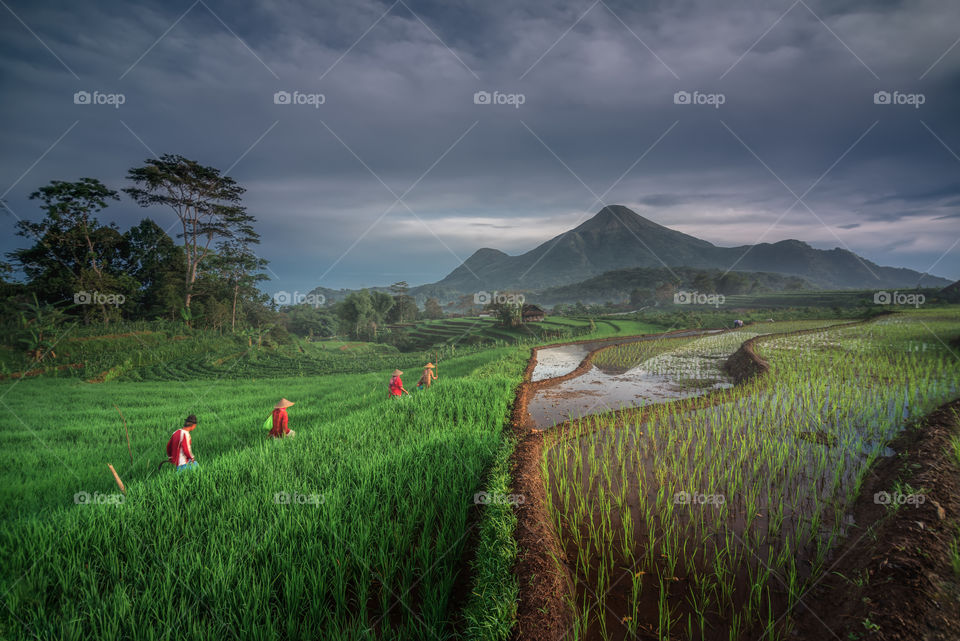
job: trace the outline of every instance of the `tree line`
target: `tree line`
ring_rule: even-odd
[[[42,350],[57,325],[69,321],[108,326],[127,321],[173,321],[194,329],[241,333],[254,328],[282,343],[287,332],[314,337],[342,335],[361,340],[389,340],[402,336],[388,327],[424,318],[441,318],[444,314],[436,298],[429,299],[421,312],[405,281],[393,284],[388,291],[355,291],[336,304],[322,306],[302,304],[276,308],[270,298],[259,289],[268,263],[253,250],[261,242],[254,217],[241,202],[245,189],[224,172],[179,155],[166,154],[127,171],[128,186],[118,191],[89,176],[72,182],[55,180],[30,194],[44,215],[37,221],[17,220],[15,233],[27,241],[26,246],[7,253],[7,261],[0,261],[0,304],[6,324],[38,335],[29,341],[32,350]],[[121,200],[121,192],[151,214],[124,232],[106,217],[110,205]],[[166,229],[155,221],[172,213],[175,219]]]
[[[186,324],[214,328],[241,326],[262,321],[267,299],[255,286],[267,278],[262,272],[268,263],[252,250],[261,238],[254,228],[256,220],[241,203],[245,189],[224,173],[178,155],[165,155],[128,170],[129,187],[121,189],[139,205],[156,212],[174,212],[177,242],[149,216],[123,233],[114,222],[101,222],[100,217],[113,201],[120,201],[120,193],[95,178],[84,177],[74,182],[55,180],[31,193],[30,199],[39,201],[43,217],[38,221],[18,220],[15,232],[29,242],[28,246],[9,252],[2,276],[4,300],[13,306],[30,297],[36,304],[60,307],[65,315],[106,325],[123,320],[182,319]],[[24,275],[24,283],[12,280],[16,268]]]

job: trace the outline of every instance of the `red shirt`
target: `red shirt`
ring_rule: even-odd
[[[188,431],[181,428],[173,433],[167,444],[167,452],[169,460],[174,466],[178,466],[194,460],[191,448],[191,438]]]
[[[280,437],[284,436],[290,432],[288,425],[288,416],[285,408],[275,408],[272,415],[273,423],[273,427],[269,433],[269,436],[274,437]]]
[[[395,376],[390,379],[389,385],[389,395],[394,396],[398,396],[402,395],[402,387],[403,387],[401,378],[399,376]]]

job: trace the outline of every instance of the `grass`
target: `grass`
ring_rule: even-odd
[[[431,390],[399,399],[385,399],[387,372],[399,365],[414,379],[425,360],[434,360],[436,352],[402,354],[387,345],[299,341],[278,349],[252,349],[233,340],[203,333],[175,341],[167,334],[146,329],[132,336],[86,336],[79,342],[94,371],[110,363],[122,370],[106,383],[92,384],[81,378],[43,378],[0,382],[0,404],[11,419],[0,430],[0,444],[17,453],[4,472],[0,500],[0,562],[6,570],[0,582],[0,638],[218,639],[222,637],[310,639],[508,638],[516,611],[514,515],[509,503],[475,504],[474,495],[509,496],[509,459],[514,443],[504,435],[504,424],[529,353],[525,347],[448,347],[439,362],[439,379]],[[201,467],[193,474],[156,469],[168,437],[188,412],[198,414],[193,446]],[[261,425],[281,395],[297,402],[289,412],[294,441],[269,442]],[[555,325],[599,335],[650,330],[650,325],[551,319]],[[112,463],[128,487],[126,497],[118,494],[106,463]],[[462,609],[453,603],[456,583],[471,586]],[[129,427],[133,461],[129,456],[119,407]]]
[[[502,487],[505,446],[502,428],[526,359],[525,349],[503,348],[450,359],[440,366],[440,379],[431,390],[399,399],[385,399],[385,373],[249,381],[112,382],[96,386],[69,379],[20,381],[0,386],[1,401],[17,422],[3,426],[0,443],[19,454],[4,471],[0,560],[5,570],[0,586],[5,606],[0,614],[0,637],[171,639],[263,638],[330,639],[452,638],[457,620],[451,601],[454,583],[469,580],[459,562],[465,554],[473,510],[483,552],[474,562],[475,593],[504,595],[503,567],[511,567],[503,533],[512,526],[503,515],[473,504],[476,491]],[[188,411],[199,415],[193,443],[201,467],[194,473],[155,472],[167,438]],[[277,442],[266,440],[261,425],[280,395],[297,401],[289,413],[296,440]],[[470,626],[509,626],[508,612],[491,612],[487,602],[473,606]],[[113,462],[128,488],[120,505],[96,501],[117,493],[106,465]],[[113,403],[121,408],[130,426],[134,463],[130,465],[122,425]],[[74,495],[83,491],[96,499],[87,504],[74,504]],[[277,494],[292,497],[289,503],[277,503]]]
[[[906,422],[956,395],[960,366],[944,344],[956,335],[960,316],[955,310],[925,310],[879,319],[865,326],[829,329],[797,337],[770,336],[759,341],[758,351],[772,366],[771,374],[736,388],[717,391],[718,404],[697,410],[691,400],[627,412],[619,423],[610,415],[582,419],[574,439],[553,441],[542,466],[554,525],[573,571],[576,625],[570,638],[618,638],[642,631],[664,637],[719,639],[788,638],[791,618],[781,618],[825,569],[826,555],[846,530],[845,514],[871,464]],[[800,437],[804,432],[825,434],[824,443]],[[678,352],[694,350],[700,339],[685,344]],[[684,370],[665,367],[659,370],[679,376]],[[742,340],[746,331],[724,335]]]

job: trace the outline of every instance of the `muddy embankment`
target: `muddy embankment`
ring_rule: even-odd
[[[960,471],[951,440],[960,436],[960,398],[944,405],[908,427],[889,445],[898,455],[881,459],[868,475],[852,508],[855,528],[850,537],[834,551],[828,573],[802,597],[798,621],[798,639],[837,638],[892,641],[955,641],[960,639],[960,577],[951,563],[951,550],[960,535]],[[884,500],[895,493],[897,487],[923,491],[924,502],[893,507]]]
[[[567,568],[565,553],[559,545],[546,508],[546,492],[541,473],[545,432],[533,427],[526,407],[536,391],[556,385],[581,375],[590,370],[593,356],[606,347],[638,339],[638,337],[620,337],[603,341],[576,341],[548,346],[555,347],[573,344],[589,344],[592,349],[573,371],[557,377],[539,381],[531,381],[537,362],[538,347],[533,349],[513,406],[511,425],[518,442],[511,463],[514,493],[523,494],[525,501],[515,507],[518,522],[515,534],[520,549],[514,573],[519,577],[520,596],[514,638],[526,640],[549,641],[562,639],[572,624],[571,612],[566,600],[572,592],[572,580]],[[691,335],[690,330],[679,330],[654,336],[671,337]],[[551,430],[563,429],[567,424],[555,425]]]

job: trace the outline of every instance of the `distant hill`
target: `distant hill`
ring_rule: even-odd
[[[933,287],[949,285],[949,280],[902,268],[880,266],[843,249],[819,250],[802,241],[792,240],[735,247],[722,247],[657,224],[619,204],[602,208],[594,217],[571,230],[563,233],[520,255],[511,256],[492,248],[481,248],[439,282],[426,286],[441,291],[520,290],[531,291],[571,284],[614,270],[642,267],[681,267],[775,273],[803,278],[816,287],[827,289],[911,288],[916,286]]]
[[[577,283],[548,288],[526,295],[529,301],[550,305],[570,302],[597,303],[612,302],[617,303],[630,299],[635,292],[643,305],[655,294],[656,288],[664,284],[676,285],[678,289],[706,293],[721,293],[725,295],[807,290],[814,289],[809,282],[800,277],[762,272],[724,272],[720,270],[708,270],[686,267],[660,268],[635,268],[609,271]]]
[[[940,294],[945,301],[954,302],[960,302],[960,280],[956,281],[941,290]]]

